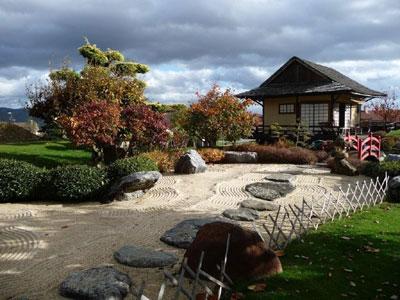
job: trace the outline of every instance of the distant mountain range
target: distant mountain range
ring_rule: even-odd
[[[0,107],[0,122],[8,122],[10,119],[10,112],[14,122],[26,122],[30,119],[37,121],[40,127],[43,123],[44,122],[40,119],[30,117],[29,114],[28,110],[25,108],[20,108],[16,109],[3,107]]]

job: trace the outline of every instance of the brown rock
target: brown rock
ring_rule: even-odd
[[[350,176],[354,176],[358,175],[358,171],[349,161],[344,158],[345,159],[341,159],[335,158],[333,162],[332,173]]]
[[[243,228],[238,225],[222,222],[214,222],[202,226],[193,242],[184,255],[188,260],[188,265],[195,271],[198,265],[201,254],[204,250],[204,257],[202,269],[209,274],[218,278],[219,272],[216,265],[221,265],[225,253],[227,236],[231,236],[226,269],[226,273],[235,281],[239,279],[256,279],[276,274],[282,272],[282,267],[279,259],[272,250],[268,249],[257,233]]]

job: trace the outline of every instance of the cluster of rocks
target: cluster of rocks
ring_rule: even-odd
[[[185,256],[188,260],[188,265],[194,270],[197,268],[202,251],[205,253],[202,266],[203,270],[213,276],[217,276],[219,273],[217,269],[224,257],[225,253],[228,234],[231,235],[228,260],[226,271],[232,280],[258,278],[275,274],[282,271],[281,263],[275,253],[267,248],[265,244],[256,232],[245,229],[234,222],[219,218],[205,218],[203,219],[194,219],[184,220],[165,232],[161,239],[168,244],[177,247],[186,249]]]
[[[235,209],[228,209],[223,212],[223,216],[236,221],[253,221],[259,219],[259,211],[273,211],[278,209],[278,205],[274,204],[272,201],[278,198],[283,197],[295,189],[294,182],[296,177],[292,174],[280,173],[273,173],[266,176],[263,181],[249,184],[244,189],[251,194],[254,198],[247,199],[241,202],[239,208]]]
[[[243,228],[237,224],[220,218],[206,218],[204,219],[192,219],[183,221],[164,233],[160,240],[176,247],[186,249],[185,256],[189,265],[193,270],[197,269],[201,253],[205,253],[202,265],[202,270],[216,277],[219,273],[218,267],[225,255],[227,237],[230,235],[229,255],[226,270],[227,275],[233,280],[262,278],[282,272],[282,267],[279,258],[273,251],[267,248],[265,244],[257,233]],[[77,299],[124,299],[128,294],[132,285],[132,281],[128,274],[121,272],[112,266],[102,266],[71,273],[60,285],[58,290],[62,296]],[[171,253],[149,249],[135,245],[127,245],[122,247],[114,253],[114,258],[120,263],[128,266],[140,268],[157,268],[171,266],[178,262],[178,257]]]

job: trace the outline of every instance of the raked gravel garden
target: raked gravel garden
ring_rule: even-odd
[[[364,179],[363,176],[352,177],[330,173],[329,169],[321,166],[272,164],[218,164],[208,166],[207,172],[187,175],[166,174],[159,179],[156,184],[143,195],[133,197],[127,201],[115,201],[106,205],[95,202],[76,204],[57,204],[46,202],[38,202],[26,204],[0,203],[0,225],[2,229],[0,237],[0,285],[2,289],[2,298],[11,299],[23,296],[33,299],[55,299],[62,298],[59,294],[60,283],[72,272],[100,266],[112,266],[116,269],[129,275],[134,284],[140,284],[142,280],[146,280],[146,292],[153,297],[157,294],[163,275],[160,268],[166,260],[167,268],[177,269],[185,249],[175,247],[172,242],[166,244],[165,232],[184,220],[211,218],[231,218],[245,227],[251,226],[251,222],[245,221],[265,222],[266,215],[277,206],[301,202],[304,197],[311,199],[338,187]],[[252,195],[252,186],[266,183],[279,184],[290,182],[292,188],[283,193],[274,195],[272,201],[259,200]],[[142,255],[141,248],[132,250],[137,250],[130,267],[120,254],[126,253],[133,244],[154,251],[152,259]]]

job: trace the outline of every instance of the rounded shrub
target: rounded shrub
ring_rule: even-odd
[[[108,180],[106,170],[84,165],[71,165],[56,168],[49,171],[46,177],[47,195],[48,200],[65,201],[69,202],[94,200],[98,200],[106,190],[108,186]]]
[[[367,176],[374,178],[378,177],[383,178],[386,174],[391,177],[400,176],[400,161],[384,161],[380,163],[378,162],[368,162],[362,169],[361,173]]]
[[[151,159],[145,156],[133,156],[135,157],[126,158],[117,160],[108,167],[108,177],[111,182],[135,172],[148,171],[158,171],[157,164]]]
[[[0,202],[11,202],[20,201],[33,200],[38,192],[45,171],[29,163],[22,161],[4,159],[0,159]]]

